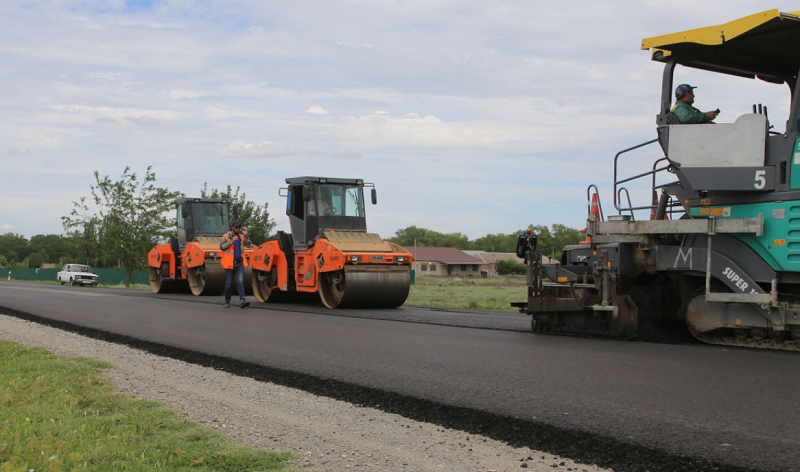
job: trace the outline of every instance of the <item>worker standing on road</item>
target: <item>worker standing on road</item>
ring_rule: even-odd
[[[224,235],[220,244],[220,248],[223,252],[221,263],[226,273],[225,296],[225,307],[230,309],[230,301],[232,293],[232,286],[234,278],[240,300],[240,308],[245,308],[251,304],[245,300],[245,293],[243,284],[244,278],[244,269],[247,265],[247,261],[244,255],[244,248],[250,244],[247,229],[242,227],[238,221],[231,222],[231,231]]]
[[[683,124],[699,124],[712,122],[720,113],[719,109],[708,112],[702,112],[698,109],[692,106],[694,102],[694,94],[693,89],[698,88],[685,84],[681,84],[676,88],[675,93],[677,101],[671,111],[678,119]]]

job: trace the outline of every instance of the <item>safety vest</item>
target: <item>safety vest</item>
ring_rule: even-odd
[[[222,255],[221,262],[223,269],[234,269],[234,248],[233,244],[224,250]],[[248,266],[247,258],[245,257],[244,236],[240,235],[240,250],[243,261],[244,268]],[[224,237],[229,242],[234,240],[234,238],[229,238],[227,233]]]

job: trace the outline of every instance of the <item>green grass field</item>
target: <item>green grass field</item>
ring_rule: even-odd
[[[139,400],[116,392],[109,380],[99,374],[111,365],[97,360],[55,355],[41,348],[31,348],[0,340],[0,472],[50,471],[54,472],[93,471],[295,471],[289,464],[292,454],[263,451],[238,444],[231,439],[202,425],[184,421],[174,412],[154,402]]]
[[[406,303],[413,305],[483,310],[518,312],[517,308],[511,308],[510,303],[526,301],[527,293],[525,278],[521,277],[465,278],[467,279],[449,278],[417,277],[416,285],[412,285],[409,296]]]

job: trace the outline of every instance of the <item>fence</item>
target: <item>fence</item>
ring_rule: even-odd
[[[0,268],[0,279],[6,280],[10,277],[12,279],[30,281],[57,281],[56,277],[60,269],[18,269]],[[115,285],[124,284],[125,280],[125,269],[119,268],[94,268],[93,271],[98,277],[98,282],[101,284]],[[131,282],[135,284],[149,285],[149,272],[142,270],[133,271]]]

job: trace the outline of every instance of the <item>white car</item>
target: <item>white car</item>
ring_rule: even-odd
[[[62,285],[68,283],[73,286],[76,285],[87,285],[96,286],[98,283],[98,276],[92,273],[92,269],[90,266],[78,264],[66,264],[57,275],[57,281]]]

